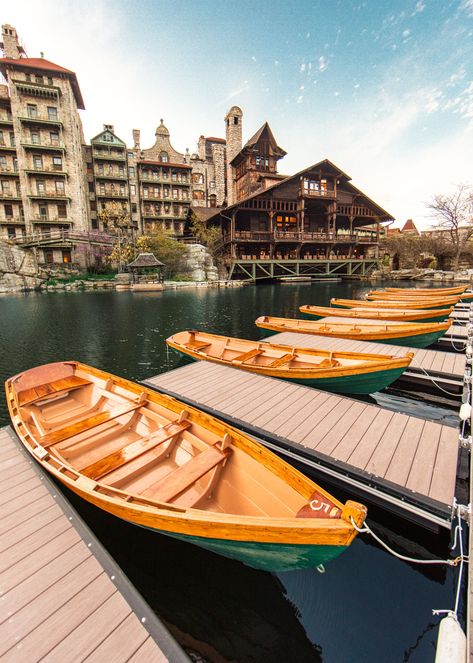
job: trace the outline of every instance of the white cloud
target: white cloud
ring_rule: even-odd
[[[301,63],[300,67],[300,71],[301,73],[305,71],[306,67],[306,65],[303,61],[303,63]]]
[[[469,16],[473,16],[473,0],[462,0],[460,7],[460,9],[464,10]]]
[[[419,0],[416,5],[414,10],[411,15],[412,16],[413,16],[424,11],[426,7],[426,3],[421,0]]]
[[[328,66],[328,62],[325,58],[324,56],[320,56],[318,62],[319,60],[319,71],[322,72],[326,70]]]

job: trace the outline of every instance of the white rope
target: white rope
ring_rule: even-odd
[[[354,521],[351,515],[350,519],[354,528],[360,533],[368,533],[383,547],[390,553],[401,560],[412,563],[429,565],[432,564],[439,564],[451,566],[457,566],[460,561],[460,557],[449,560],[441,560],[437,559],[431,560],[421,560],[405,556],[395,551],[379,538],[367,524],[365,520],[362,528],[358,527]]]
[[[427,378],[429,378],[434,385],[441,391],[446,394],[455,397],[459,395],[456,393],[449,392],[449,391],[441,387],[435,380],[423,367],[419,367],[421,371],[425,374]]]

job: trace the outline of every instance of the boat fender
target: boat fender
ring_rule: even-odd
[[[466,659],[466,637],[453,613],[452,613],[440,620],[439,632],[437,642],[437,648],[436,652],[435,663],[464,663]]]
[[[459,414],[461,421],[466,421],[470,419],[471,417],[472,412],[472,408],[470,404],[468,403],[463,403],[461,406]]]

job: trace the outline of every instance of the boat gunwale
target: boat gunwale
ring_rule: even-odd
[[[315,315],[319,317],[335,316],[344,317],[350,317],[350,310],[352,317],[368,318],[372,315],[371,319],[376,320],[387,320],[399,321],[408,318],[411,318],[405,322],[414,322],[424,320],[431,318],[444,317],[446,318],[452,314],[454,310],[453,306],[443,309],[396,309],[398,308],[387,309],[372,307],[361,307],[362,311],[346,308],[322,306],[306,304],[299,307],[299,312],[309,315]],[[382,317],[373,315],[379,310],[383,310]],[[316,310],[324,312],[317,314]]]

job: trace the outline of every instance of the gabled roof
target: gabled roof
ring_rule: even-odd
[[[108,129],[105,129],[91,139],[91,144],[99,142],[108,145],[118,144],[121,146],[126,146],[126,143],[116,136],[113,132]],[[113,140],[104,140],[104,135],[111,135],[113,138]]]
[[[281,181],[273,184],[262,190],[237,202],[221,211],[227,211],[239,206],[244,202],[256,198],[261,195],[265,195],[274,190],[311,171],[323,168],[324,172],[330,172],[342,181],[344,185],[347,189],[365,199],[376,209],[378,216],[383,217],[382,221],[394,219],[389,213],[378,205],[359,189],[350,182],[351,178],[328,159],[325,159],[310,166],[292,175],[287,177]],[[216,212],[215,216],[220,213]]]
[[[209,142],[226,143],[226,141],[224,138],[212,137],[206,137],[205,140]]]
[[[270,142],[273,150],[280,159],[288,153],[278,146],[268,122],[265,122],[260,128],[245,144],[239,153],[235,156],[231,162],[231,164],[236,164],[244,158],[249,151],[250,153],[263,136],[264,133],[267,133]]]
[[[415,224],[412,219],[408,219],[404,225],[401,230],[401,232],[414,232],[418,234],[420,234]]]
[[[69,70],[58,65],[43,58],[20,58],[16,59],[10,58],[0,58],[0,71],[4,74],[7,69],[34,70],[38,71],[53,72],[66,75],[70,79],[77,105],[81,109],[85,109],[84,103],[76,75],[73,71]]]

